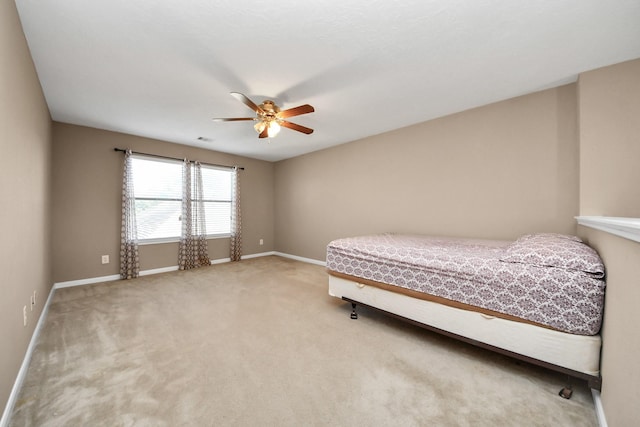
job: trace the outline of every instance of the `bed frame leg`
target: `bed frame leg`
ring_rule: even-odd
[[[572,397],[573,389],[572,391],[571,379],[569,376],[567,379],[567,386],[563,387],[560,391],[558,395],[565,399],[569,399]]]
[[[352,311],[350,317],[352,319],[358,319],[358,315],[356,311],[356,303],[351,302],[352,307]]]
[[[572,397],[572,393],[573,393],[572,389],[568,387],[565,387],[560,390],[559,394],[562,398],[569,399]]]

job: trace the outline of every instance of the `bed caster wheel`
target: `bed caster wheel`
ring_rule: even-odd
[[[572,396],[573,390],[567,387],[565,387],[560,390],[559,395],[560,396],[565,399],[570,399]]]

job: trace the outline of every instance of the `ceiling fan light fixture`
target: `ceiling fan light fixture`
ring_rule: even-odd
[[[269,138],[273,138],[274,137],[280,132],[281,126],[275,121],[271,121],[268,126],[268,130],[267,133]]]
[[[254,128],[258,134],[262,133],[264,131],[266,124],[264,121],[258,121],[254,126]]]

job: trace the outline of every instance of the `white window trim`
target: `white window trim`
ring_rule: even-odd
[[[139,239],[138,244],[141,245],[147,245],[169,243],[176,243],[180,241],[180,237],[168,237],[166,238]],[[232,237],[230,233],[223,233],[217,234],[206,235],[206,240],[210,240],[226,238]]]
[[[640,242],[640,218],[616,217],[594,216],[577,216],[576,219],[578,224],[603,231],[638,242]]]

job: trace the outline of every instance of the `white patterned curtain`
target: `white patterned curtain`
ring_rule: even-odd
[[[231,227],[230,250],[230,257],[231,261],[240,261],[242,253],[242,238],[241,231],[242,227],[240,201],[240,181],[239,168],[235,166],[232,175],[232,184],[231,213]]]
[[[120,261],[120,275],[121,279],[131,279],[139,276],[139,263],[138,244],[135,209],[135,200],[134,195],[131,150],[127,150],[125,154],[123,179],[122,190],[122,213],[121,236]]]
[[[184,270],[196,268],[206,265],[211,265],[206,238],[206,229],[203,194],[203,189],[201,167],[199,162],[190,163],[186,158],[183,162],[182,185],[182,227],[181,236],[179,244],[179,269]]]

